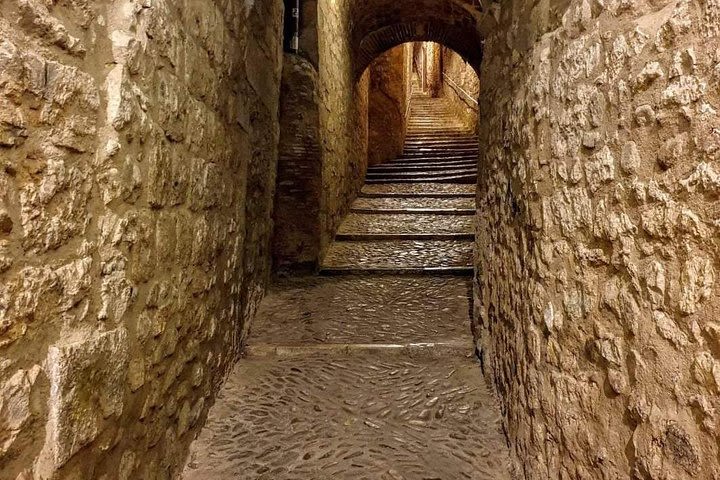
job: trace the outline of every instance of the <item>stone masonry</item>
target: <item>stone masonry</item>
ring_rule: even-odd
[[[412,44],[406,44],[394,48],[377,58],[369,68],[370,80],[368,104],[368,165],[376,165],[396,158],[402,154],[404,145],[410,104],[412,67]]]
[[[486,38],[480,96],[481,180],[478,194],[477,327],[486,360],[503,404],[511,443],[525,479],[719,479],[720,339],[718,321],[718,174],[719,130],[718,107],[720,5],[712,1],[669,1],[653,2],[576,0],[563,5],[517,1],[501,7],[497,31]]]
[[[283,5],[279,0],[4,0],[0,4],[0,479],[166,479],[176,477],[225,377],[235,365],[270,272],[273,219],[299,235],[275,237],[275,258],[303,258],[315,266],[326,254],[359,192],[368,169],[369,67],[382,52],[408,41],[435,41],[459,53],[479,74],[479,139],[473,329],[486,374],[499,399],[515,472],[523,479],[587,479],[716,480],[720,478],[720,326],[718,312],[720,153],[720,4],[715,0],[405,0],[312,0],[305,4],[301,60],[281,56]],[[306,133],[311,198],[296,183],[291,170],[275,173],[299,158],[280,155],[299,145],[298,132]],[[286,82],[302,77],[298,111],[279,107],[283,62]],[[468,238],[460,249],[422,248],[418,256],[471,255]],[[402,163],[373,168],[367,179],[376,180],[412,165]],[[303,218],[282,205],[310,211],[314,222],[292,230]],[[378,252],[367,249],[364,266],[378,259]],[[462,76],[460,63],[441,62]]]
[[[181,468],[194,431],[201,425],[224,374],[236,359],[245,326],[262,293],[269,262],[269,236],[276,156],[282,8],[280,1],[70,1],[10,0],[0,3],[0,363],[0,479],[169,479]]]

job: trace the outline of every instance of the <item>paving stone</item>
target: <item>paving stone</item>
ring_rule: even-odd
[[[475,209],[475,200],[472,198],[459,198],[455,197],[445,198],[407,198],[401,199],[389,197],[383,198],[376,198],[360,197],[353,205],[353,209],[374,209],[378,210],[387,209],[413,208],[436,209]]]
[[[368,214],[350,213],[340,227],[338,233],[342,234],[365,233],[377,234],[384,233],[388,234],[437,233],[472,233],[474,229],[474,216],[468,216],[425,214]]]
[[[336,242],[332,244],[323,262],[323,268],[345,268],[361,265],[364,269],[389,268],[458,267],[472,266],[473,252],[473,242],[469,240],[386,240],[377,242],[356,241]]]
[[[442,277],[351,277],[306,277],[282,280],[271,288],[254,321],[249,344],[276,343],[284,344],[349,343],[368,344],[372,343],[403,344],[417,342],[444,342],[468,338],[471,281],[464,278]]]
[[[362,194],[428,194],[426,193],[435,194],[439,193],[446,194],[475,194],[476,186],[468,184],[449,184],[427,183],[418,183],[414,184],[392,184],[372,185],[366,184],[362,189]]]
[[[509,479],[509,459],[501,430],[499,410],[483,380],[479,364],[472,358],[447,358],[441,362],[430,358],[400,358],[394,355],[368,354],[340,357],[324,352],[302,357],[239,361],[220,394],[205,428],[193,446],[190,459],[184,473],[184,480],[265,479],[269,480],[346,479],[453,479],[498,480]]]

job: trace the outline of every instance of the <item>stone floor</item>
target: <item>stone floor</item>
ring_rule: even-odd
[[[403,183],[381,182],[366,185],[323,262],[322,276],[281,279],[270,289],[253,324],[244,358],[237,364],[220,393],[201,434],[194,443],[183,476],[185,480],[267,479],[272,480],[378,479],[397,480],[510,479],[509,459],[497,404],[485,383],[475,354],[469,326],[473,239],[474,186],[455,183],[429,183],[424,179],[400,177],[393,171],[390,178],[403,178]],[[444,111],[443,106],[423,99],[413,108],[413,115],[428,117]],[[429,139],[435,142],[452,133],[455,123],[436,121],[442,127]],[[424,138],[411,128],[408,143]],[[457,181],[475,173],[466,170]],[[451,147],[442,147],[452,156]]]

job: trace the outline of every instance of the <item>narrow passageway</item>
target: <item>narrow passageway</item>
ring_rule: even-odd
[[[366,184],[340,229],[322,266],[324,273],[380,272],[415,273],[435,272],[466,274],[472,273],[473,223],[475,208],[474,196],[477,173],[478,144],[476,134],[455,116],[444,97],[432,98],[417,92],[412,100],[404,151],[399,159],[368,168]]]
[[[509,456],[501,428],[499,408],[484,381],[473,348],[469,324],[476,164],[477,143],[439,99],[416,96],[413,100],[405,151],[401,158],[370,170],[361,194],[352,207],[322,265],[322,276],[282,279],[269,291],[254,323],[244,355],[222,389],[199,438],[193,444],[184,480],[227,479],[509,479]]]

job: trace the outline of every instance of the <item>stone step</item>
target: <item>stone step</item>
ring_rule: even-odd
[[[443,154],[447,154],[447,156],[453,155],[458,156],[458,155],[479,156],[479,148],[475,147],[466,147],[444,148],[440,147],[436,148],[428,147],[416,147],[409,149],[404,149],[402,156],[404,158],[414,158],[433,155]]]
[[[405,154],[409,151],[414,153],[417,152],[422,152],[433,151],[445,153],[468,152],[479,152],[480,149],[478,143],[473,143],[461,144],[457,143],[444,145],[425,143],[426,144],[410,145],[404,145],[403,149]]]
[[[380,241],[403,240],[474,240],[474,233],[464,232],[459,233],[338,233],[335,237],[335,241]]]
[[[370,179],[366,180],[366,183],[370,184],[387,183],[424,183],[428,182],[443,183],[451,183],[474,184],[477,179],[477,174],[467,175],[437,176],[438,177],[411,178],[393,177]]]
[[[292,345],[301,344],[324,344],[415,343],[427,341],[445,342],[462,338],[469,333],[469,322],[462,321],[468,317],[471,285],[468,279],[447,277],[388,277],[379,282],[365,277],[341,277],[327,278],[312,276],[277,280],[270,288],[258,311],[250,332],[248,343]]]
[[[473,251],[473,240],[386,240],[384,241],[340,241],[332,243],[321,265],[321,271],[335,270],[370,271],[390,271],[407,272],[419,269],[425,272],[429,269],[443,267],[462,267],[472,269]]]
[[[366,185],[362,187],[361,196],[401,197],[443,198],[453,198],[459,197],[470,198],[474,198],[476,194],[476,188],[474,185],[458,184],[417,183],[419,184],[398,184]]]
[[[360,208],[353,206],[350,211],[354,213],[369,214],[423,214],[446,215],[465,216],[474,215],[477,211],[473,208],[410,208],[406,207],[392,208]],[[406,201],[410,199],[402,199]]]
[[[440,123],[435,122],[426,124],[410,123],[407,126],[407,131],[413,133],[440,132],[457,133],[468,132],[467,126],[459,123],[454,124]]]
[[[441,134],[427,133],[418,133],[414,134],[409,139],[406,134],[405,140],[408,142],[439,141],[451,142],[456,141],[473,141],[478,144],[479,139],[474,135],[470,133],[460,132],[455,132],[453,135],[445,133]]]
[[[457,150],[462,150],[464,151],[469,150],[480,151],[480,146],[476,143],[461,143],[457,142],[453,143],[441,143],[423,142],[416,145],[406,143],[403,146],[403,152],[412,152],[434,150],[442,152],[451,152]]]
[[[428,135],[447,138],[454,137],[465,137],[473,134],[473,132],[468,130],[465,128],[441,128],[437,126],[431,126],[427,127],[417,127],[413,128],[409,127],[405,135],[410,135],[411,137],[428,136]]]
[[[470,215],[414,214],[380,214],[350,213],[344,220],[338,230],[338,234],[343,235],[374,234],[396,235],[405,234],[426,234],[430,235],[472,233],[474,232],[474,217]]]
[[[352,206],[352,210],[371,210],[378,211],[404,208],[405,209],[444,210],[448,210],[452,209],[466,211],[475,211],[475,206],[474,195],[468,198],[464,197],[460,197],[452,194],[442,194],[447,195],[439,198],[427,196],[404,197],[386,196],[366,197],[364,195],[356,199]]]
[[[420,147],[424,146],[443,147],[453,146],[470,147],[470,146],[478,148],[480,146],[477,139],[468,138],[459,136],[454,138],[449,138],[445,135],[434,135],[429,138],[414,140],[416,139],[410,140],[406,139],[403,147]]]
[[[405,145],[407,147],[437,146],[463,146],[461,147],[473,146],[478,147],[478,142],[477,138],[466,138],[460,137],[453,139],[444,138],[439,136],[438,137],[414,140],[406,140]]]
[[[460,169],[477,169],[477,162],[472,162],[452,163],[445,164],[441,163],[421,163],[417,165],[401,163],[402,164],[396,164],[393,162],[385,164],[381,166],[368,167],[368,173],[382,173],[405,172],[429,172],[452,171]]]
[[[437,276],[447,276],[472,277],[474,273],[473,267],[469,266],[454,266],[426,267],[406,267],[370,266],[358,267],[346,266],[344,267],[325,267],[320,270],[319,274],[325,276],[342,276],[349,275],[358,276],[362,275],[371,276],[398,276],[409,275],[418,276],[422,275]]]
[[[400,167],[417,168],[443,166],[454,166],[457,168],[464,168],[477,167],[478,161],[476,157],[471,157],[463,159],[446,160],[438,158],[434,160],[430,159],[400,159],[381,164],[370,166],[369,169],[373,169],[391,167]]]
[[[404,154],[400,157],[392,161],[382,164],[374,165],[372,166],[388,165],[396,162],[400,163],[417,164],[427,163],[434,164],[442,164],[463,162],[477,164],[479,157],[479,153],[466,153],[450,154],[443,156],[440,152],[437,151],[433,152],[422,152],[424,153],[419,155],[409,154]]]
[[[368,180],[375,180],[391,178],[408,179],[420,180],[425,179],[428,181],[436,181],[430,179],[433,178],[443,176],[456,176],[477,175],[477,168],[469,168],[467,169],[455,169],[440,171],[434,171],[430,170],[418,172],[408,171],[391,172],[387,173],[383,172],[378,172],[368,171],[366,178]]]
[[[429,152],[427,155],[419,157],[418,156],[406,157],[402,155],[393,161],[402,161],[417,162],[428,161],[432,162],[437,161],[452,161],[467,160],[471,159],[476,160],[479,158],[479,153],[459,153],[457,154],[453,152]]]

